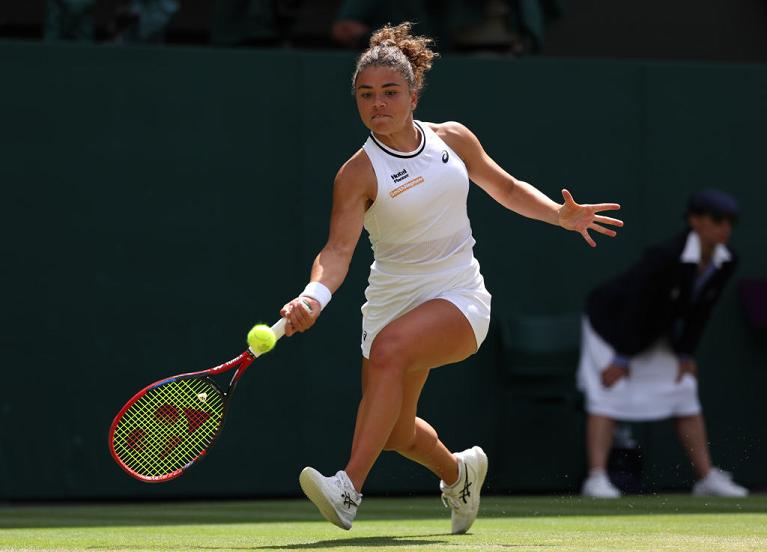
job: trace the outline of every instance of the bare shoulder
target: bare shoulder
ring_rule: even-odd
[[[470,132],[468,128],[460,122],[454,121],[448,121],[440,123],[434,123],[430,122],[425,124],[439,136],[443,140],[447,137],[464,135]]]
[[[472,131],[460,122],[451,121],[440,123],[425,123],[432,130],[449,146],[465,160],[466,158],[474,155],[480,146],[479,141]]]
[[[341,191],[350,195],[357,195],[362,194],[370,198],[375,198],[376,176],[372,164],[363,149],[359,149],[341,166],[336,175],[334,186],[337,191]]]

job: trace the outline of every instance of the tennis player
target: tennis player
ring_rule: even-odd
[[[309,466],[299,476],[303,491],[328,521],[349,530],[361,501],[365,479],[382,450],[392,450],[430,469],[440,480],[443,502],[451,508],[452,533],[466,533],[476,518],[488,461],[479,445],[454,454],[440,440],[435,429],[416,414],[419,397],[431,369],[465,359],[476,352],[488,333],[491,300],[473,252],[474,241],[467,213],[467,197],[470,179],[503,206],[520,214],[580,233],[589,245],[596,246],[589,230],[612,237],[616,232],[601,225],[623,226],[620,220],[596,214],[601,211],[620,209],[618,204],[578,205],[567,190],[562,190],[563,204],[554,202],[531,185],[509,175],[488,156],[476,136],[459,122],[430,123],[413,120],[425,76],[437,54],[430,49],[431,39],[412,35],[410,23],[386,26],[372,34],[369,48],[359,57],[352,80],[353,92],[362,122],[371,132],[365,144],[337,171],[328,240],[313,262],[310,281],[302,293],[284,306],[280,313],[288,319],[286,335],[309,330],[344,279],[363,227],[368,231],[374,255],[362,315],[362,398],[359,405],[350,457],[344,469],[327,478]],[[314,307],[311,313],[298,307],[304,298]]]

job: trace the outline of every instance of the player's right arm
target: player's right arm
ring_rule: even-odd
[[[361,149],[339,169],[334,182],[333,191],[333,198],[328,238],[324,246],[314,260],[311,271],[310,282],[320,282],[334,294],[346,277],[351,260],[362,231],[365,212],[375,199],[377,188],[375,173],[367,156]],[[308,298],[313,311],[308,314],[304,308],[295,308],[301,298],[297,297],[283,307],[281,314],[287,318],[286,335],[307,330],[313,325],[320,313],[320,305],[316,300]]]

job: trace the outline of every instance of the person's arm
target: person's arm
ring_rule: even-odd
[[[485,151],[476,136],[462,124],[454,121],[431,126],[438,134],[463,160],[469,173],[469,178],[501,205],[526,217],[539,220],[580,233],[588,244],[593,247],[597,245],[589,234],[589,229],[611,237],[617,235],[614,230],[606,228],[601,224],[607,224],[619,227],[623,226],[622,221],[609,217],[597,215],[599,211],[620,209],[619,204],[607,203],[588,205],[577,204],[568,190],[562,189],[564,204],[557,203],[530,184],[517,179],[500,167]]]
[[[374,200],[376,183],[374,171],[365,153],[358,152],[338,171],[333,188],[333,199],[328,238],[326,243],[315,259],[312,266],[309,286],[297,297],[285,305],[279,313],[287,319],[286,336],[305,331],[313,325],[322,310],[321,298],[308,290],[314,285],[316,291],[334,293],[341,285],[347,275],[352,256],[362,231],[365,212],[368,206]],[[312,308],[310,312],[300,306],[300,302],[306,303]],[[328,295],[323,302],[327,304]]]

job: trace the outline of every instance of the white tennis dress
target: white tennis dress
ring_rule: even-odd
[[[468,177],[465,165],[458,155],[425,124],[415,120],[421,138],[418,148],[410,152],[399,152],[388,147],[371,135],[363,146],[377,176],[377,197],[365,215],[364,226],[369,235],[374,257],[365,294],[367,301],[362,307],[362,354],[368,359],[375,336],[390,322],[426,301],[438,298],[450,301],[466,316],[474,332],[478,349],[486,336],[489,326],[491,296],[485,288],[479,265],[473,254],[474,241],[467,213]]]

